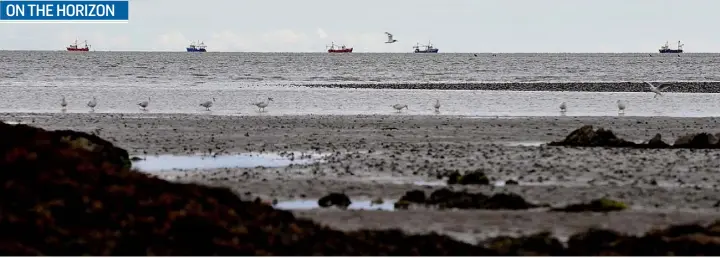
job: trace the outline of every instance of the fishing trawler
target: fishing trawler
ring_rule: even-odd
[[[191,42],[190,44],[186,49],[187,52],[207,52],[206,48],[207,46],[203,43],[205,42],[200,42],[200,43],[196,45],[195,42]]]
[[[87,44],[87,40],[84,41],[84,47],[82,47],[82,48],[78,46],[78,40],[76,39],[74,43],[69,45],[70,46],[66,47],[66,50],[72,52],[87,52],[90,50],[90,46]]]
[[[439,49],[433,47],[433,46],[429,41],[427,45],[422,45],[418,43],[414,46],[413,45],[414,51],[414,53],[438,53]],[[421,48],[422,46],[422,50]]]
[[[683,49],[681,48],[685,45],[680,43],[682,42],[680,41],[678,41],[677,47],[679,48],[675,49],[671,49],[667,41],[665,45],[664,45],[659,49],[659,53],[683,53]]]
[[[330,46],[325,46],[328,47],[327,53],[352,53],[353,49],[353,47],[348,48],[344,45],[335,45],[333,41]]]

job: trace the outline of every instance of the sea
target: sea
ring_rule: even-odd
[[[635,53],[622,54],[464,53],[415,54],[411,53],[361,53],[339,54],[317,53],[241,53],[119,52],[10,51],[0,51],[0,83],[2,98],[0,112],[67,113],[141,113],[146,114],[179,113],[240,116],[253,115],[445,115],[477,117],[578,116],[618,116],[617,101],[622,100],[628,104],[624,116],[653,116],[704,117],[720,115],[720,93],[668,92],[657,98],[650,92],[601,92],[549,90],[553,84],[591,82],[624,83],[632,81],[705,82],[720,82],[720,54],[685,53],[681,54]],[[452,86],[435,89],[352,88],[352,85],[397,84],[473,85],[482,83],[510,83],[526,90],[469,90]],[[251,103],[273,99],[262,113]],[[85,105],[94,97],[98,104],[93,112]],[[214,99],[213,107],[208,111],[199,104]],[[399,113],[391,107],[396,103],[409,106]],[[149,100],[148,110],[142,110],[137,103]],[[64,96],[69,106],[63,111],[59,105]],[[559,105],[564,101],[568,111],[560,114]],[[441,104],[440,113],[433,109],[436,99]]]

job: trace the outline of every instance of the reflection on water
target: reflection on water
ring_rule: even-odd
[[[168,155],[148,156],[141,160],[133,162],[133,167],[143,171],[152,171],[182,169],[203,169],[226,168],[249,168],[261,166],[266,167],[280,167],[287,166],[291,164],[308,164],[318,161],[319,156],[314,156],[305,159],[285,157],[277,154],[263,154],[246,153],[242,154],[228,155],[214,156],[216,157],[199,155],[188,156]]]
[[[347,209],[362,210],[380,210],[393,211],[396,200],[386,200],[381,204],[373,204],[372,201],[366,200],[351,200],[351,204]],[[320,208],[317,199],[310,199],[306,200],[301,200],[281,201],[273,206],[278,209],[289,210],[301,210],[316,209]]]
[[[496,142],[496,144],[498,144],[508,146],[523,146],[534,147],[538,147],[544,144],[546,144],[549,142],[537,141],[509,141],[505,142]]]
[[[447,182],[442,180],[430,181],[424,181],[420,180],[416,181],[401,181],[396,178],[388,177],[372,177],[370,181],[378,183],[406,184],[409,184],[421,186],[428,186],[443,187],[448,186]],[[497,187],[506,186],[506,181],[504,180],[492,181],[492,185]]]

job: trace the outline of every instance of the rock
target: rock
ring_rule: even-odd
[[[323,197],[318,200],[318,205],[321,207],[325,208],[333,206],[336,206],[340,208],[345,209],[350,206],[351,202],[348,196],[342,193],[331,193]]]
[[[506,180],[505,183],[505,185],[519,185],[519,182],[514,180]]]
[[[522,197],[516,194],[512,193],[499,193],[493,195],[484,202],[483,207],[485,209],[491,209],[520,210],[529,209],[538,207],[539,206],[528,202]]]
[[[651,148],[666,148],[671,146],[662,140],[662,136],[658,133],[646,143],[647,146]]]
[[[636,241],[636,238],[628,237],[616,232],[608,230],[592,228],[585,232],[581,232],[571,236],[568,240],[568,249],[566,252],[572,255],[587,254],[595,256],[600,256],[619,255],[632,253],[633,247],[628,245]],[[647,253],[653,252],[649,249],[644,251]],[[632,254],[636,256],[640,254]]]
[[[457,172],[453,172],[449,174],[447,182],[449,184],[473,185],[489,185],[490,181],[486,174],[480,169],[471,172],[467,172],[463,175]]]
[[[699,133],[697,134],[691,134],[683,136],[678,138],[673,145],[673,147],[680,148],[692,148],[697,149],[710,148],[714,148],[718,142],[718,138],[714,135],[707,133]]]
[[[557,256],[565,254],[565,249],[562,243],[548,232],[542,232],[533,235],[514,238],[513,237],[503,236],[494,238],[484,241],[483,245],[503,256]]]
[[[372,200],[371,203],[371,204],[376,205],[383,204],[384,202],[385,201],[381,198],[379,197],[377,198]]]
[[[495,194],[489,197],[481,193],[455,192],[446,188],[435,190],[431,193],[429,198],[422,202],[420,196],[424,197],[424,193],[421,195],[418,190],[409,191],[401,199],[403,205],[412,203],[416,204],[420,204],[428,206],[435,206],[442,209],[488,209],[497,210],[502,209],[511,210],[528,209],[538,207],[537,205],[527,202],[520,196],[515,194],[501,193]],[[406,196],[414,196],[411,202]]]
[[[623,147],[646,148],[686,148],[697,149],[720,148],[720,133],[715,135],[708,133],[704,133],[690,134],[679,137],[672,146],[662,141],[660,134],[657,134],[651,139],[645,143],[638,144],[618,138],[612,131],[601,128],[595,131],[591,125],[586,125],[573,131],[562,141],[549,143],[548,146],[562,146],[585,147]]]
[[[612,131],[601,128],[594,130],[593,126],[590,125],[586,125],[571,132],[563,141],[557,142],[552,142],[547,145],[552,146],[565,146],[588,147],[634,147],[636,144],[632,142],[626,141],[617,137]]]
[[[401,197],[399,201],[406,201],[412,203],[425,203],[426,199],[425,192],[418,190],[413,190],[407,192]]]
[[[129,160],[134,161],[140,161],[144,159],[136,156],[134,156]]]
[[[713,229],[717,223],[706,227],[701,225],[693,224],[672,226],[662,230],[654,230],[640,237],[630,236],[607,230],[593,229],[575,234],[569,238],[565,255],[586,255],[590,256],[609,255],[634,256],[665,256],[669,255],[684,256],[715,256],[720,254],[720,236]]]
[[[678,137],[677,139],[676,139],[673,145],[689,145],[695,136],[695,134],[689,134]]]
[[[12,125],[0,123],[0,134],[6,136],[3,143],[4,147],[15,146],[23,146],[31,144],[35,146],[54,147],[60,147],[72,150],[81,150],[92,153],[93,161],[98,162],[108,162],[114,165],[129,169],[131,165],[128,152],[97,136],[88,133],[66,130],[48,131],[22,124]]]
[[[619,211],[627,209],[627,205],[621,202],[605,198],[594,200],[589,203],[585,204],[577,204],[569,205],[565,207],[552,209],[553,211],[572,212],[585,212],[589,211],[596,212],[604,212]]]
[[[400,209],[405,210],[403,209],[408,209],[411,204],[409,201],[404,200],[400,200],[393,204],[395,209]]]
[[[448,178],[446,182],[448,184],[457,184],[460,179],[461,179],[462,175],[456,170],[457,171],[448,172],[447,171],[445,176],[449,177]],[[438,175],[438,179],[442,178],[443,176],[444,175],[440,174]]]
[[[447,188],[444,188],[433,191],[430,195],[427,201],[429,203],[438,203],[448,199],[449,198],[451,197],[456,193],[451,190]]]

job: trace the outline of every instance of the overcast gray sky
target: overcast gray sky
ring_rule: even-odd
[[[191,40],[204,40],[210,51],[282,52],[321,52],[332,41],[355,47],[355,52],[410,52],[414,43],[430,41],[443,52],[656,52],[660,45],[669,40],[673,48],[678,40],[683,40],[686,52],[720,52],[720,15],[720,1],[715,0],[429,0],[194,0],[130,0],[130,22],[126,24],[0,24],[0,49],[60,50],[76,38],[88,39],[95,50],[168,51],[182,51]],[[385,45],[385,30],[393,33],[398,42]]]

